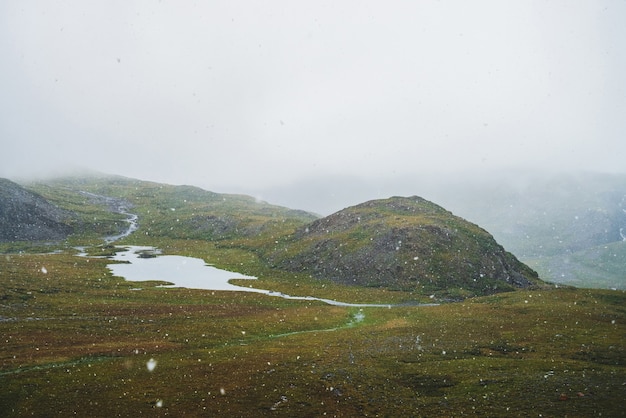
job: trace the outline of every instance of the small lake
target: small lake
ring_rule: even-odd
[[[174,287],[179,287],[223,291],[237,291],[261,293],[270,296],[281,297],[286,299],[320,301],[336,306],[353,307],[392,307],[388,304],[355,304],[308,296],[292,296],[277,292],[249,287],[238,286],[228,283],[232,279],[246,279],[255,280],[257,277],[247,276],[237,273],[219,269],[208,264],[203,259],[173,255],[158,255],[158,251],[154,247],[140,246],[120,246],[128,250],[118,252],[112,259],[118,261],[124,261],[128,263],[115,263],[107,266],[115,276],[122,277],[129,281],[146,281],[153,280],[169,282]]]
[[[232,285],[228,281],[232,279],[256,279],[256,277],[246,276],[241,274],[219,269],[207,264],[203,259],[173,255],[159,255],[153,247],[135,246],[123,247],[129,251],[118,252],[112,259],[118,261],[125,261],[129,263],[119,264],[110,264],[106,266],[112,271],[114,275],[122,277],[129,281],[145,281],[154,280],[170,282],[176,287],[193,288],[211,290],[266,292],[262,290]]]

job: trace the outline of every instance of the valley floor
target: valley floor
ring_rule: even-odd
[[[63,253],[42,255],[7,255],[0,258],[0,387],[0,408],[3,416],[137,416],[141,415],[202,416],[455,416],[624,416],[623,397],[626,380],[626,293],[618,291],[559,288],[515,292],[426,307],[361,308],[332,306],[316,301],[288,300],[252,293],[160,288],[149,282],[140,287],[111,275],[104,260],[82,258]]]

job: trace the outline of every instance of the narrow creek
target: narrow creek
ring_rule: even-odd
[[[80,193],[86,196],[95,203],[106,206],[110,212],[124,215],[126,217],[125,221],[128,225],[123,231],[116,235],[108,236],[104,238],[105,243],[109,244],[128,236],[138,229],[138,215],[134,214],[129,211],[132,206],[129,202],[124,199],[101,195],[85,191],[80,191]]]
[[[268,337],[272,338],[278,338],[307,333],[330,332],[348,328],[352,328],[365,319],[365,315],[361,309],[356,314],[352,315],[349,321],[343,325],[331,328],[306,330],[296,331],[278,334],[273,334]]]

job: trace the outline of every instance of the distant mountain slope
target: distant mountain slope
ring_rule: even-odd
[[[626,227],[626,176],[578,173],[580,174],[559,175],[521,179],[494,179],[489,182],[455,187],[455,195],[441,196],[441,200],[488,227],[504,241],[515,248],[516,253],[523,257],[547,256],[573,252],[604,244],[623,241]]]
[[[394,198],[371,201],[345,209],[304,226],[278,244],[266,257],[275,267],[296,272],[307,272],[312,276],[342,283],[366,286],[378,286],[407,291],[415,290],[439,292],[450,297],[463,297],[493,293],[527,287],[541,283],[536,273],[508,253],[485,230],[458,217],[435,204],[418,197]]]
[[[123,177],[104,174],[62,178],[30,184],[30,188],[40,193],[61,206],[67,207],[85,215],[83,219],[88,220],[89,212],[80,212],[86,201],[93,201],[94,194],[125,203],[129,211],[138,215],[139,233],[146,239],[157,237],[185,239],[223,240],[277,233],[282,230],[289,230],[318,218],[306,212],[269,204],[244,195],[224,194],[210,192],[194,186],[179,186],[156,183]],[[116,222],[121,225],[119,218]]]
[[[496,177],[468,184],[452,186],[429,193],[439,202],[464,217],[478,223],[489,231],[511,252],[538,271],[544,279],[583,287],[626,288],[626,269],[624,263],[626,248],[626,176],[615,174],[578,173],[574,174]]]
[[[71,234],[73,229],[71,225],[73,216],[70,212],[63,210],[49,202],[41,196],[25,189],[19,185],[7,179],[0,179],[0,242],[19,241],[40,241],[64,239]]]
[[[427,173],[417,176],[371,179],[318,177],[296,183],[288,187],[261,191],[257,193],[282,204],[307,208],[325,214],[358,202],[382,196],[418,194],[485,228],[510,252],[537,271],[543,279],[577,286],[626,289],[626,270],[622,261],[626,256],[626,175],[586,172],[555,173],[532,171],[524,169],[472,172],[443,175]]]

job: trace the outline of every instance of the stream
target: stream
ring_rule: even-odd
[[[94,203],[105,205],[111,212],[121,214],[126,216],[125,221],[128,225],[126,229],[120,233],[115,235],[104,237],[105,243],[109,244],[128,236],[138,229],[138,215],[129,212],[129,210],[132,205],[124,199],[111,197],[92,193],[85,191],[80,191],[80,193],[90,198]]]

